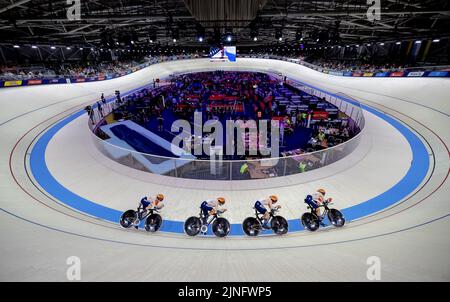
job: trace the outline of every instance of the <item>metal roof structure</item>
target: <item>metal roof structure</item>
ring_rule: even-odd
[[[232,43],[243,46],[268,45],[276,43],[289,43],[301,41],[317,44],[360,43],[377,41],[416,39],[437,37],[442,38],[450,36],[450,3],[446,0],[411,1],[407,0],[371,0],[369,5],[366,0],[344,0],[306,1],[284,0],[154,0],[141,1],[131,0],[70,0],[0,0],[0,40],[4,43],[79,45],[115,45],[140,44],[154,42],[168,45],[172,44],[194,46],[204,42],[220,42],[229,35]]]

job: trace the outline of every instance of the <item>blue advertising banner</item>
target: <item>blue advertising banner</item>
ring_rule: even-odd
[[[375,77],[388,77],[389,76],[389,72],[383,72],[375,74]]]
[[[447,71],[433,71],[428,74],[428,77],[445,77],[449,76],[449,72]]]

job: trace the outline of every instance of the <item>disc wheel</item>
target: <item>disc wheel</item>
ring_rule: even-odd
[[[287,220],[283,217],[279,216],[274,216],[271,221],[271,227],[274,233],[278,235],[282,235],[287,233],[288,231],[288,224]]]
[[[245,219],[242,226],[243,228],[244,233],[249,236],[256,236],[260,233],[261,229],[261,226],[259,222],[256,218],[252,217],[249,217]]]
[[[218,237],[224,237],[228,235],[230,231],[230,223],[224,218],[218,218],[213,222],[212,227],[213,233]]]
[[[191,236],[195,236],[199,234],[200,233],[202,224],[200,219],[197,217],[194,216],[187,219],[184,225],[184,229],[187,235]]]
[[[120,218],[120,225],[124,228],[130,228],[135,220],[137,219],[137,212],[133,210],[128,210],[122,214]]]
[[[159,230],[161,226],[162,222],[162,217],[158,214],[153,214],[148,217],[147,218],[145,224],[145,229],[149,232],[155,232]]]
[[[319,227],[319,222],[316,216],[315,216],[311,213],[304,213],[301,218],[301,221],[304,227],[311,231],[316,231]]]
[[[338,210],[334,209],[330,209],[330,210],[327,215],[330,222],[336,227],[342,227],[345,223],[345,219],[342,213]]]

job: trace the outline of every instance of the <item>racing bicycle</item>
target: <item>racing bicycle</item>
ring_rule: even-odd
[[[149,232],[155,232],[159,230],[161,226],[163,221],[158,209],[154,209],[144,210],[140,205],[136,211],[131,209],[126,211],[121,215],[120,220],[120,225],[125,228],[129,228],[137,224],[135,223],[145,220],[145,230]]]
[[[200,211],[200,215],[198,217],[196,216],[189,217],[186,221],[184,225],[184,229],[186,233],[190,236],[196,236],[201,232],[202,234],[206,234],[208,230],[209,225],[212,225],[212,232],[218,237],[224,237],[228,235],[231,229],[230,224],[227,219],[219,216],[225,212],[219,210],[214,214],[209,217],[205,217],[202,211]]]
[[[274,208],[269,211],[270,217],[268,224],[269,224],[270,228],[265,227],[263,223],[263,214],[259,213],[254,207],[255,211],[255,217],[249,217],[245,219],[242,226],[245,233],[249,236],[256,236],[264,229],[271,229],[275,234],[280,235],[286,234],[288,231],[288,223],[286,219],[281,216],[276,215],[280,208]]]
[[[327,207],[333,203],[328,201],[324,201],[321,205],[318,205],[319,208],[323,206],[324,210],[323,212],[319,217],[316,213],[315,209],[309,205],[307,207],[311,212],[304,213],[301,218],[301,221],[304,227],[311,231],[316,231],[319,227],[322,220],[326,217],[328,217],[328,220],[336,227],[342,227],[345,223],[345,218],[343,214],[338,210]]]

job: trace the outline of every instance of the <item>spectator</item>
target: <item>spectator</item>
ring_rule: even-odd
[[[102,104],[99,102],[97,102],[97,106],[98,112],[100,116],[100,118],[103,118],[103,113]]]
[[[302,161],[303,162],[300,162],[298,166],[300,171],[300,173],[301,173],[305,172],[307,165],[306,163]]]
[[[157,119],[158,123],[158,131],[160,131],[160,132],[164,130],[163,127],[164,119],[162,115],[160,113]]]
[[[325,137],[325,134],[323,130],[320,130],[318,136],[317,134],[317,138],[320,142],[324,141]]]

